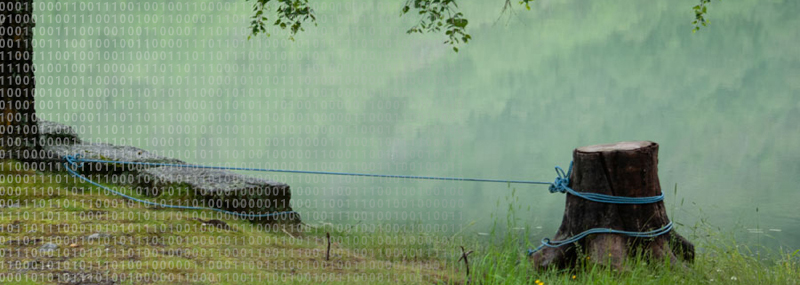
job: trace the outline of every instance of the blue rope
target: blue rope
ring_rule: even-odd
[[[568,193],[595,202],[621,204],[647,204],[662,201],[664,197],[663,194],[657,196],[645,197],[624,197],[593,193],[578,192],[568,187],[570,177],[574,163],[570,164],[569,170],[566,174],[561,167],[556,166],[555,169],[558,176],[554,182],[549,182],[518,180],[485,179],[473,178],[442,177],[397,175],[373,174],[341,172],[311,171],[256,168],[225,167],[184,164],[141,162],[113,161],[107,160],[82,159],[73,156],[69,156],[75,162],[105,163],[129,165],[159,166],[227,170],[233,170],[308,174],[351,176],[410,179],[456,181],[508,183],[550,185],[549,189],[551,193]]]
[[[542,239],[542,244],[536,248],[528,251],[528,255],[531,255],[545,247],[555,248],[576,242],[585,237],[591,234],[611,233],[612,234],[621,234],[633,237],[646,238],[653,238],[670,232],[673,228],[673,223],[670,221],[669,223],[661,227],[661,228],[644,232],[637,232],[627,231],[605,228],[594,228],[580,233],[564,240],[552,241],[548,238]]]
[[[548,190],[552,193],[559,192],[564,193],[568,193],[591,201],[612,204],[649,204],[663,201],[664,197],[663,193],[657,196],[641,197],[627,197],[615,196],[593,193],[578,192],[568,187],[573,166],[572,162],[567,173],[560,167],[556,166],[557,177]],[[673,224],[671,221],[659,229],[643,232],[637,232],[627,231],[605,228],[595,228],[587,230],[564,240],[556,241],[552,241],[548,238],[542,239],[542,244],[536,248],[527,250],[529,256],[545,247],[555,248],[574,243],[591,234],[609,233],[614,234],[621,234],[633,237],[649,238],[659,236],[670,232],[673,228]]]
[[[374,174],[339,172],[310,171],[257,168],[224,167],[184,164],[116,161],[87,159],[83,159],[78,155],[73,156],[65,156],[65,166],[70,173],[94,185],[107,190],[115,194],[137,202],[169,208],[200,210],[209,209],[233,215],[248,217],[265,217],[277,215],[295,213],[294,211],[265,214],[245,214],[213,208],[167,205],[138,199],[110,189],[86,178],[75,171],[86,162],[131,165],[159,166],[208,169],[253,171],[310,174],[333,175],[372,177],[385,178],[398,178],[428,180],[484,182],[551,185],[548,190],[552,193],[567,193],[594,202],[614,204],[649,204],[663,201],[664,197],[663,193],[657,196],[641,197],[624,197],[593,193],[579,192],[568,187],[573,167],[572,161],[567,172],[557,165],[555,169],[557,176],[554,182],[466,178],[418,176]],[[646,238],[660,236],[672,230],[674,224],[670,223],[658,229],[645,232],[634,232],[603,228],[596,228],[588,230],[567,239],[559,241],[552,241],[548,238],[542,239],[542,244],[535,249],[528,251],[529,256],[545,247],[553,248],[576,242],[590,234],[609,233]]]
[[[513,180],[483,179],[473,178],[441,177],[419,176],[397,175],[373,174],[358,173],[338,172],[312,171],[292,170],[257,168],[225,167],[185,164],[157,163],[145,162],[137,162],[115,161],[104,160],[82,159],[70,156],[74,162],[106,163],[115,164],[134,165],[157,166],[193,168],[206,169],[229,170],[272,172],[307,174],[350,176],[375,177],[382,178],[402,178],[409,179],[432,180],[458,181],[475,182],[491,182],[504,183],[527,184],[540,184],[549,185],[554,183],[548,182]]]
[[[614,196],[596,193],[588,193],[576,191],[568,187],[569,181],[573,166],[573,163],[571,163],[568,171],[565,175],[563,168],[556,166],[555,168],[558,176],[554,182],[551,185],[549,189],[551,193],[559,192],[562,193],[568,193],[591,201],[603,203],[618,204],[649,204],[658,202],[664,199],[663,193],[657,196],[641,197],[630,197]]]

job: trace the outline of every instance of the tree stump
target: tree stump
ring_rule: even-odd
[[[637,197],[656,196],[661,194],[657,168],[658,143],[649,141],[638,141],[580,147],[573,152],[573,169],[569,179],[569,187],[579,192],[597,193],[616,196]],[[675,264],[681,259],[691,262],[694,257],[694,246],[674,230],[654,238],[636,238],[618,234],[592,234],[574,243],[557,248],[545,247],[531,256],[533,266],[541,269],[553,266],[563,268],[577,265],[579,256],[586,256],[590,262],[609,265],[622,270],[624,259],[635,254],[644,254],[646,258],[657,260],[668,258]],[[613,204],[594,202],[566,193],[566,205],[562,223],[553,240],[564,240],[582,232],[594,228],[607,228],[628,231],[642,232],[661,228],[669,222],[663,201],[650,204]]]

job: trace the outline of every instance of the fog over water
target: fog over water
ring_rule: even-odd
[[[475,1],[461,4],[473,41],[453,53],[441,34],[409,35],[404,32],[414,24],[415,14],[400,18],[401,1],[317,1],[318,27],[309,26],[292,41],[281,31],[247,40],[251,3],[243,1],[186,1],[158,3],[97,2],[82,8],[65,0],[62,9],[37,9],[36,45],[37,107],[41,117],[74,126],[86,140],[132,145],[197,164],[367,173],[553,181],[555,165],[568,167],[575,147],[629,140],[651,140],[660,144],[659,173],[669,215],[685,233],[702,220],[749,244],[800,248],[800,175],[800,17],[798,1],[714,1],[709,8],[710,25],[692,34],[693,1],[536,1],[529,11],[515,5],[514,14],[501,15],[502,1]],[[550,194],[546,186],[262,173],[247,173],[291,184],[294,206],[308,222],[444,225],[443,231],[455,232],[475,221],[469,231],[486,232],[495,220],[504,225],[509,200],[514,201],[518,226],[532,229],[532,239],[553,235],[563,216],[564,194]]]

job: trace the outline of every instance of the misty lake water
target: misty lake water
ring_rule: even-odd
[[[689,237],[693,226],[704,221],[748,244],[800,248],[800,175],[800,17],[798,1],[757,1],[713,2],[709,13],[710,25],[692,34],[693,1],[536,1],[530,12],[521,7],[501,16],[502,0],[462,4],[473,40],[455,53],[443,43],[444,34],[406,35],[416,16],[399,17],[400,1],[319,1],[319,27],[308,27],[292,41],[281,31],[247,40],[250,2],[213,0],[155,3],[64,1],[59,7],[36,6],[37,110],[42,118],[72,125],[86,140],[131,145],[196,164],[303,170],[552,181],[556,164],[567,168],[575,147],[629,140],[650,140],[660,143],[659,174],[669,215]],[[454,233],[475,222],[467,231],[487,232],[494,221],[503,224],[512,200],[518,227],[530,229],[532,240],[553,235],[562,218],[564,194],[549,194],[547,186],[265,173],[246,173],[288,183],[293,188],[293,207],[309,222],[435,225],[427,229]]]

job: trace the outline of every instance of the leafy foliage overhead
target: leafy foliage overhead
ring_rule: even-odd
[[[693,9],[695,13],[695,20],[691,23],[693,23],[695,27],[694,26],[693,32],[699,31],[701,24],[704,28],[705,27],[709,21],[705,20],[705,16],[707,12],[707,6],[710,2],[712,0],[700,0],[699,4],[693,7]]]
[[[283,29],[289,28],[291,33],[289,38],[293,40],[293,36],[299,31],[304,31],[303,23],[309,21],[316,26],[316,18],[313,11],[309,5],[308,0],[255,0],[253,7],[254,14],[251,18],[251,34],[248,38],[263,33],[269,35],[264,24],[270,20],[263,11],[272,8],[270,4],[274,2],[277,7],[276,12],[277,20],[272,24]]]
[[[419,33],[439,32],[444,30],[447,38],[443,43],[451,46],[454,52],[459,52],[459,44],[469,42],[472,38],[466,29],[469,22],[465,17],[463,13],[458,11],[458,5],[456,0],[405,0],[400,15],[405,15],[411,12],[420,16],[419,21],[407,31],[408,34]],[[289,39],[294,40],[294,36],[300,31],[304,31],[303,23],[312,23],[317,26],[314,10],[309,6],[309,0],[254,0],[253,10],[254,14],[250,23],[251,33],[248,39],[261,33],[270,36],[266,27],[270,20],[265,12],[275,8],[277,19],[271,24],[284,30],[288,28],[290,32]],[[700,26],[706,26],[709,21],[705,19],[707,7],[711,0],[699,0],[700,4],[693,7],[695,14],[694,27],[693,32],[699,31]],[[530,3],[535,0],[520,0],[519,4],[530,10]],[[508,8],[511,0],[505,0],[504,12]]]
[[[470,35],[466,33],[466,27],[469,21],[463,17],[463,13],[457,11],[458,7],[455,0],[407,0],[402,10],[401,16],[407,13],[413,7],[421,17],[418,23],[409,29],[407,33],[439,32],[443,27],[446,31],[445,33],[448,37],[443,44],[450,44],[455,52],[459,52],[457,46],[460,42],[467,43],[471,39]]]

